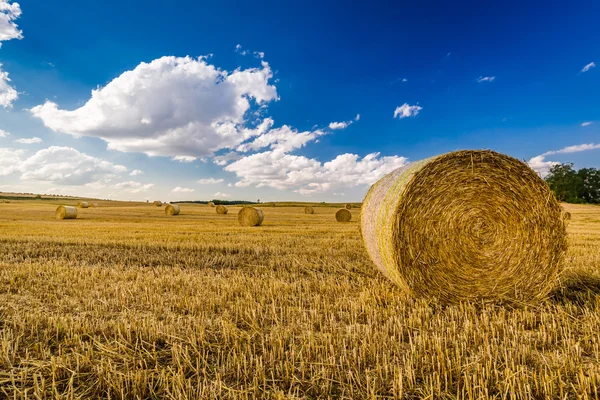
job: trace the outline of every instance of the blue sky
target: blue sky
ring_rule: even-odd
[[[458,2],[449,7],[447,2],[366,2],[350,7],[348,2],[229,2],[220,4],[183,1],[165,6],[165,2],[98,2],[62,1],[60,8],[53,2],[0,0],[0,190],[70,194],[119,199],[155,199],[170,200],[226,198],[239,199],[329,201],[360,201],[370,185],[395,168],[415,160],[458,149],[490,148],[527,161],[542,174],[555,162],[574,162],[577,167],[600,167],[600,68],[600,32],[597,28],[599,2]]]

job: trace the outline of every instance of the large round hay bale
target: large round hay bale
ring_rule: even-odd
[[[561,217],[561,208],[546,183],[524,163],[511,157],[487,150],[483,151],[459,151],[415,162],[392,172],[371,187],[364,200],[361,215],[361,230],[368,253],[376,265],[388,278],[413,295],[438,298],[442,303],[454,303],[465,300],[500,301],[511,303],[525,303],[543,299],[556,284],[567,245],[565,225]]]
[[[214,202],[209,202],[206,204],[210,207],[215,207],[215,206]]]
[[[180,212],[180,206],[177,204],[170,204],[165,207],[165,213],[167,216],[171,216],[178,215]]]
[[[58,220],[67,219],[73,219],[77,218],[77,208],[73,206],[59,206],[56,210],[55,214],[55,218]]]
[[[353,208],[352,204],[347,204],[346,203],[345,208],[349,210]]]
[[[259,209],[254,207],[246,206],[241,208],[238,214],[238,220],[241,226],[258,226],[262,224],[264,217],[263,212]]]
[[[153,205],[158,207],[162,207],[163,204],[162,201],[155,201],[154,200]]]
[[[346,209],[347,208],[343,208],[337,211],[335,216],[337,221],[340,222],[347,222],[351,221],[352,216],[351,212]]]
[[[304,210],[305,214],[314,214],[314,208],[310,206],[306,206]]]
[[[80,201],[77,205],[78,208],[89,208],[89,206],[90,206],[88,202],[84,201]]]
[[[228,213],[228,208],[226,206],[222,205],[218,205],[216,208],[216,213],[224,215]]]

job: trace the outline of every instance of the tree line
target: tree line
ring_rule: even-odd
[[[552,166],[548,174],[545,178],[546,181],[558,200],[570,203],[583,203],[600,204],[600,170],[593,168],[583,168],[575,170],[572,163],[563,163]]]

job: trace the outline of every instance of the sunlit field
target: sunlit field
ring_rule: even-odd
[[[229,207],[228,215],[217,215],[213,207],[181,204],[181,215],[167,218],[163,208],[141,203],[101,203],[99,208],[80,209],[77,220],[54,220],[56,202],[30,201],[0,204],[0,398],[105,398],[238,399],[255,398],[292,399],[333,398],[527,399],[600,399],[600,206],[564,206],[573,214],[568,228],[570,245],[562,285],[544,302],[532,307],[514,309],[499,305],[465,304],[445,307],[431,301],[407,298],[375,269],[362,244],[358,225],[360,209],[353,208],[351,223],[335,222],[336,207],[315,207],[315,214],[305,215],[303,207],[262,205],[265,219],[262,227],[239,227],[236,207]]]

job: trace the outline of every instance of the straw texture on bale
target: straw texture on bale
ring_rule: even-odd
[[[160,207],[164,204],[160,201],[154,201],[153,204],[155,206]]]
[[[209,202],[206,204],[210,207],[215,207],[215,204],[213,202]]]
[[[88,202],[82,201],[77,204],[77,207],[82,208],[89,208],[89,206],[90,206]]]
[[[258,226],[262,224],[264,217],[263,213],[260,209],[252,207],[246,206],[241,208],[238,214],[238,220],[241,226]]]
[[[345,208],[349,210],[353,208],[352,204],[347,204],[346,203]]]
[[[310,206],[306,206],[304,210],[305,214],[314,214],[314,211],[313,207]]]
[[[222,205],[218,205],[216,208],[216,213],[224,215],[228,213],[228,208]]]
[[[56,210],[55,214],[55,218],[59,220],[66,219],[73,219],[77,218],[77,208],[73,206],[59,206]]]
[[[371,187],[365,198],[361,213],[361,230],[368,253],[378,268],[392,281],[412,295],[424,297],[434,297],[445,303],[474,300],[514,303],[527,303],[542,300],[554,288],[561,271],[561,263],[566,250],[565,224],[561,216],[561,208],[546,183],[524,163],[509,156],[487,151],[459,151],[415,162],[393,171]]]
[[[346,209],[347,208],[343,208],[337,211],[335,216],[337,221],[340,222],[347,222],[351,221],[352,216],[351,212]]]
[[[165,213],[167,216],[171,216],[178,215],[180,212],[180,206],[177,204],[170,204],[165,207]]]

